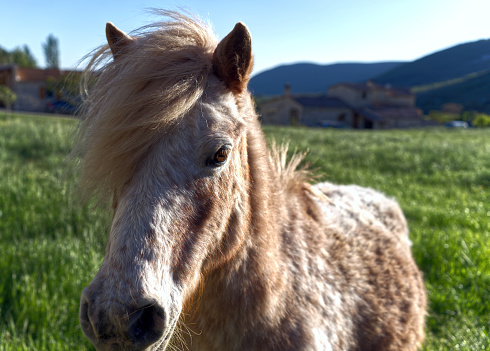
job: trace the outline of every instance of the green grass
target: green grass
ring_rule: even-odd
[[[490,240],[488,192],[490,176],[490,132],[486,130],[448,130],[438,129],[364,132],[360,131],[265,127],[267,137],[290,142],[291,149],[309,150],[307,161],[321,180],[370,186],[397,198],[404,209],[410,225],[414,256],[424,273],[429,299],[426,350],[488,350],[490,346]],[[66,172],[66,157],[70,150],[75,120],[50,117],[15,116],[7,118],[0,116],[0,350],[94,350],[83,336],[78,323],[78,307],[81,290],[91,281],[102,261],[108,222],[107,216],[80,205],[77,201],[73,176]]]
[[[103,256],[107,226],[103,216],[77,204],[73,177],[69,175],[65,161],[71,147],[71,136],[75,126],[74,121],[69,119],[17,116],[0,118],[0,350],[73,350],[90,349],[90,345],[84,337],[78,323],[78,300],[82,289],[92,278]]]
[[[427,350],[490,350],[490,208],[488,200],[488,190],[490,183],[490,130],[452,130],[438,129],[375,131],[354,131],[320,130],[267,127],[266,132],[278,140],[289,140],[291,149],[309,150],[307,160],[319,175],[319,179],[340,183],[353,183],[378,189],[398,199],[407,217],[414,245],[413,252],[416,260],[424,274],[429,300],[429,315],[427,321]]]

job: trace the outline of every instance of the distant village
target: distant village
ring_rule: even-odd
[[[76,71],[68,71],[55,68],[45,69],[26,67],[22,67],[14,64],[0,66],[0,86],[3,85],[12,90],[16,95],[16,99],[11,108],[13,110],[29,112],[49,112],[70,113],[75,110],[67,107],[69,103],[65,101],[65,109],[54,110],[53,104],[61,99],[62,95],[60,90],[54,89],[54,82]],[[5,107],[1,101],[0,102],[0,107]]]
[[[407,128],[442,125],[461,127],[474,126],[490,126],[490,96],[487,89],[490,83],[489,55],[490,43],[490,39],[467,43],[426,56],[413,62],[402,63],[392,62],[381,62],[370,65],[354,64],[311,65],[303,64],[285,66],[280,75],[266,75],[264,71],[251,79],[249,86],[255,96],[258,113],[263,124],[334,128],[373,129]],[[47,69],[38,68],[36,61],[27,46],[9,51],[0,47],[0,107],[18,111],[75,114],[81,99],[79,92],[80,71],[59,69],[59,47],[57,38],[50,34],[43,45]],[[290,78],[293,84],[285,84],[281,94],[282,84]],[[442,64],[451,58],[451,65]],[[292,91],[304,93],[294,95]],[[260,76],[262,80],[254,80]]]
[[[328,88],[325,95],[313,96],[291,96],[291,86],[285,85],[284,95],[259,104],[261,118],[264,124],[287,125],[303,125],[313,127],[349,128],[360,129],[383,129],[420,127],[435,124],[424,119],[421,111],[415,107],[415,95],[407,89],[387,85],[383,86],[370,81],[364,83],[339,83]]]
[[[421,111],[415,107],[415,96],[407,89],[379,85],[371,82],[357,84],[349,83],[341,83],[328,88],[326,95],[313,97],[303,96],[296,97],[291,94],[291,87],[286,84],[283,96],[274,98],[260,105],[260,114],[264,124],[289,125],[298,125],[343,128],[376,129],[417,127],[426,125],[427,121],[422,118]],[[45,69],[21,67],[16,65],[0,66],[0,84],[8,87],[18,96],[12,107],[13,110],[32,112],[63,112],[70,113],[71,109],[52,111],[52,104],[61,99],[59,92],[53,91],[48,85],[49,79],[57,79],[72,72],[56,69]]]

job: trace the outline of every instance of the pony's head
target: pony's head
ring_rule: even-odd
[[[108,22],[106,30],[108,45],[95,56],[91,63],[96,82],[85,103],[85,113],[78,140],[78,147],[82,154],[81,169],[82,184],[88,193],[103,199],[112,197],[114,212],[103,263],[93,281],[82,291],[80,317],[82,330],[98,350],[163,350],[167,345],[182,311],[191,306],[205,277],[223,266],[243,242],[250,215],[247,211],[249,178],[247,136],[250,132],[250,125],[258,125],[247,86],[252,66],[251,37],[246,27],[240,22],[218,45],[209,29],[199,20],[167,11],[170,20],[145,29],[137,35],[128,36]]]

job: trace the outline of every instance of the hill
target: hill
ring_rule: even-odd
[[[377,76],[373,80],[378,83],[399,86],[411,87],[446,81],[462,77],[472,73],[479,72],[490,68],[490,39],[461,44],[426,56],[412,62],[403,64]]]
[[[251,79],[250,84],[251,91],[257,96],[268,95],[279,95],[283,93],[285,83],[290,84],[292,93],[321,93],[326,92],[326,88],[331,85],[341,82],[358,82],[365,81],[371,78],[392,70],[405,62],[380,62],[378,63],[342,63],[326,65],[321,65],[309,63],[302,63],[280,66],[258,74]]]
[[[308,64],[302,63],[282,66],[263,72],[252,78],[250,84],[252,91],[256,96],[279,95],[283,93],[284,83],[289,83],[294,94],[324,93],[327,87],[340,82],[358,82],[372,80],[377,83],[412,88],[417,98],[417,106],[425,112],[438,109],[445,103],[458,103],[463,105],[464,109],[490,113],[490,39],[486,39],[462,44],[430,54],[412,62],[384,62],[368,64],[358,63],[346,63],[327,65]]]
[[[449,102],[461,104],[465,110],[484,112],[490,115],[490,69],[479,72],[470,74],[466,76],[443,82],[422,86],[417,86],[412,89],[417,98],[417,106],[427,113],[431,111],[440,109],[442,105]]]

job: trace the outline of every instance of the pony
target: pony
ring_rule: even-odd
[[[96,82],[88,92],[75,149],[80,158],[80,184],[88,198],[112,204],[113,214],[103,261],[96,275],[81,295],[79,318],[82,330],[97,350],[417,350],[423,341],[426,298],[422,277],[412,257],[406,220],[397,202],[372,189],[323,183],[312,185],[307,172],[299,167],[301,156],[296,155],[287,163],[286,148],[274,147],[269,151],[247,84],[253,67],[251,34],[243,23],[237,23],[231,32],[218,43],[208,25],[194,15],[163,11],[164,20],[127,35],[109,22],[106,27],[107,45],[95,53],[87,69]]]

